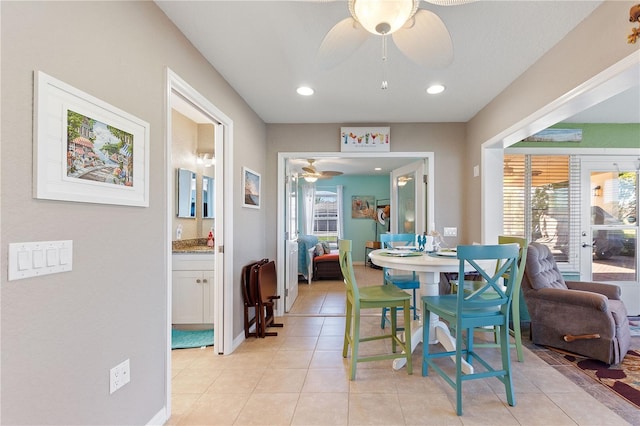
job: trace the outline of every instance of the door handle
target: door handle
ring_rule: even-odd
[[[582,243],[582,247],[584,248],[588,247],[592,247],[594,246],[584,243]]]

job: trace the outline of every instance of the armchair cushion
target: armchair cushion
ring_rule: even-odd
[[[562,275],[557,267],[555,260],[550,250],[543,250],[537,249],[534,245],[534,250],[529,250],[527,257],[527,261],[525,273],[528,277],[531,285],[534,289],[549,288],[567,289],[567,286]]]

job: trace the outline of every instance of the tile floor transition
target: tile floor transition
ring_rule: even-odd
[[[450,425],[476,424],[497,425],[613,425],[640,424],[640,411],[564,362],[551,351],[527,342],[524,363],[517,362],[512,354],[516,407],[510,407],[506,402],[503,384],[494,378],[467,382],[463,388],[463,417],[456,416],[454,391],[435,372],[424,378],[420,372],[421,344],[414,353],[414,375],[408,375],[405,368],[394,372],[389,361],[359,363],[355,382],[348,381],[348,362],[341,354],[344,329],[344,289],[341,281],[315,281],[310,285],[299,283],[299,296],[291,312],[280,319],[285,325],[276,336],[262,339],[251,338],[243,342],[232,355],[215,356],[212,348],[172,350],[172,415],[167,424],[174,425],[419,425],[445,424]],[[355,266],[359,285],[380,283],[381,271],[361,266]],[[364,320],[362,328],[365,333],[380,332],[380,313],[372,311]]]

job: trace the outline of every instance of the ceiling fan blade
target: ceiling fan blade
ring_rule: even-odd
[[[408,26],[402,28],[392,34],[393,40],[402,53],[412,61],[419,65],[429,68],[443,68],[451,64],[453,60],[453,44],[449,33],[443,21],[434,13],[427,10],[422,9],[417,11]]]
[[[327,70],[342,62],[352,55],[364,42],[367,38],[369,33],[358,23],[353,18],[349,17],[337,23],[325,36],[320,46],[316,59],[320,68]]]
[[[317,174],[317,173],[316,169],[312,166],[311,165],[309,166],[302,167],[302,170],[305,172],[312,174]]]
[[[330,177],[342,175],[343,173],[344,172],[334,171],[325,171],[321,172],[322,175]]]

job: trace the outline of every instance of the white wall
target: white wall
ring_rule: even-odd
[[[234,121],[234,176],[234,193],[240,194],[240,166],[246,165],[259,172],[265,173],[265,125],[238,95],[203,58],[152,2],[24,2],[1,3],[2,100],[1,135],[1,272],[1,418],[3,424],[145,424],[163,409],[165,396],[167,299],[165,236],[166,199],[173,188],[167,188],[165,141],[166,66],[174,71]],[[150,123],[150,206],[145,208],[32,199],[33,70],[40,70]],[[11,242],[73,239],[73,272],[7,282],[7,246]],[[243,264],[264,254],[265,210],[241,209],[240,197],[234,198],[237,276]],[[130,359],[131,383],[109,396],[109,369],[126,359]],[[242,320],[236,320],[234,336],[242,332]]]

